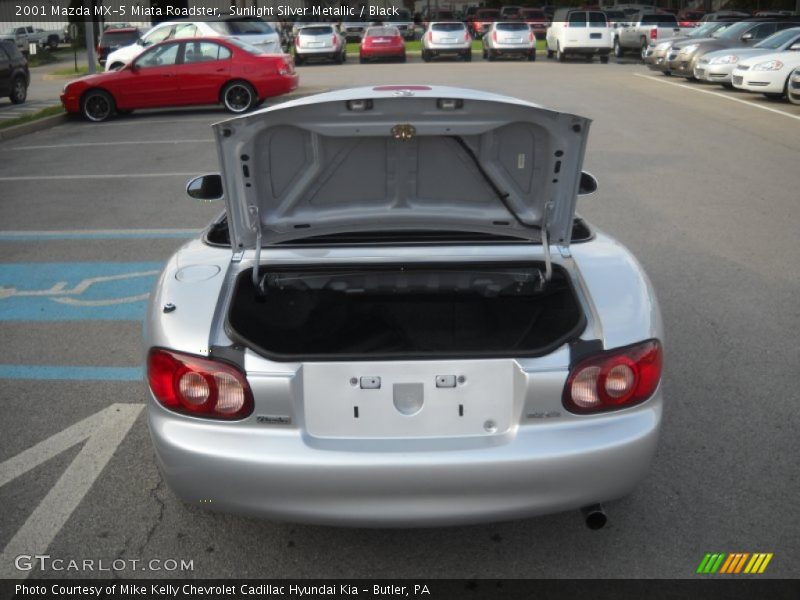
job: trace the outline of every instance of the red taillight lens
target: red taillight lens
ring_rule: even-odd
[[[496,31],[493,31],[492,34],[492,40],[495,42],[497,42],[497,35]]]
[[[336,35],[333,35],[332,38],[332,44],[334,47],[337,46],[338,42],[338,39]]]
[[[157,401],[167,408],[180,413],[196,416],[220,419],[241,419],[252,413],[254,403],[252,393],[244,375],[235,367],[227,363],[162,349],[154,348],[149,352],[147,370],[149,385]]]
[[[660,343],[655,339],[635,345],[602,353],[582,361],[573,368],[567,380],[563,395],[563,404],[569,411],[581,414],[600,412],[633,406],[646,400],[655,392],[660,380],[662,369],[662,351]]]
[[[468,31],[465,31],[464,35],[464,39],[465,41],[469,41],[470,40],[470,36]]]
[[[535,39],[535,35],[532,30],[531,32],[530,30],[529,35],[529,42],[533,42]]]
[[[300,47],[301,45],[301,39],[298,35],[295,39],[294,43],[295,47]]]
[[[650,39],[652,40],[656,40],[658,36],[658,29],[654,27],[650,31]]]
[[[433,41],[432,31],[429,31],[428,34],[428,41],[431,42]]]

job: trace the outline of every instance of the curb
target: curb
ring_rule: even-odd
[[[58,115],[54,115],[19,125],[10,127],[4,129],[0,129],[0,141],[4,141],[9,140],[32,133],[53,127],[68,121],[69,116],[65,113]]]

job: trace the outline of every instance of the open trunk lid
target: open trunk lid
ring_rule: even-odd
[[[571,230],[590,120],[576,115],[556,112],[514,98],[459,88],[408,85],[358,88],[310,96],[213,125],[221,162],[233,252],[316,236],[358,232],[436,231],[443,230],[487,233],[540,242],[544,230],[551,243],[569,245]]]

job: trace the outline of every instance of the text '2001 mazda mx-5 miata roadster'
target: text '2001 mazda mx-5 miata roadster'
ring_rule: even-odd
[[[581,171],[590,121],[512,98],[463,89],[421,86],[383,86],[338,91],[299,99],[216,124],[214,128],[222,171],[190,181],[187,191],[193,198],[225,199],[225,211],[199,238],[184,245],[167,263],[151,297],[145,326],[150,430],[160,468],[169,486],[183,501],[202,507],[292,521],[360,526],[429,526],[500,520],[581,508],[591,528],[605,524],[601,503],[628,494],[645,475],[655,451],[661,419],[662,324],[655,294],[641,266],[624,247],[574,214],[578,196],[595,190],[595,178]]]

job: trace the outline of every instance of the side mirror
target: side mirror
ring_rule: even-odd
[[[596,178],[591,174],[587,172],[583,171],[581,174],[579,186],[578,195],[581,196],[589,195],[595,192],[598,188],[598,183]]]
[[[224,197],[222,185],[222,179],[220,174],[206,174],[194,178],[187,183],[186,190],[187,195],[194,199],[208,201],[220,200]]]
[[[753,39],[753,32],[749,32],[744,34],[740,37],[741,41],[745,42],[749,41]]]
[[[793,43],[789,48],[790,51],[800,51],[800,43]]]

